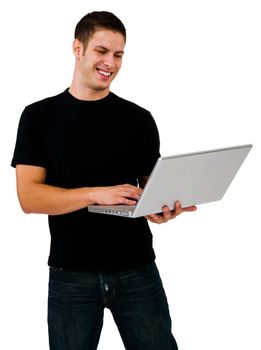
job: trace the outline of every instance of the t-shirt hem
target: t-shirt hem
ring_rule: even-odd
[[[118,264],[102,265],[87,264],[85,265],[73,265],[75,264],[69,265],[65,265],[61,263],[54,262],[50,260],[48,262],[48,266],[51,268],[59,269],[67,271],[95,272],[102,271],[120,271],[138,268],[154,262],[156,258],[155,253],[148,258],[134,262],[127,262]]]

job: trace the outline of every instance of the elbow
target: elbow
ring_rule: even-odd
[[[25,207],[22,207],[21,205],[22,211],[26,214],[30,214],[35,213],[33,211]]]
[[[19,203],[20,201],[20,206],[22,210],[25,214],[29,214],[34,213],[34,212],[29,204],[28,205],[25,201],[21,201],[20,199]]]
[[[18,195],[18,198],[20,206],[22,210],[25,214],[29,214],[34,213],[32,202],[29,198],[26,198],[26,196]]]
[[[22,196],[21,193],[18,197],[20,206],[22,210],[25,214],[49,214],[49,212],[45,210],[45,209],[42,202],[37,198],[36,198],[33,196],[23,194]]]
[[[24,213],[28,214],[33,213],[37,213],[41,212],[42,206],[41,200],[42,198],[41,191],[41,187],[43,183],[44,185],[46,172],[45,169],[38,167],[23,165],[17,165],[16,170],[16,177],[17,179],[16,184],[17,194],[21,209]]]

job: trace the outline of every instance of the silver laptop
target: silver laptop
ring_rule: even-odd
[[[181,203],[182,207],[186,207],[221,200],[252,147],[251,144],[237,146],[217,149],[199,152],[190,153],[164,157],[160,157],[157,161],[151,174],[138,201],[135,206],[123,205],[89,205],[87,209],[91,212],[135,218],[155,213],[162,213],[162,206],[167,205],[170,209],[174,209],[174,204],[178,199]]]

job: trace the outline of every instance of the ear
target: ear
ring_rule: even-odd
[[[73,53],[76,59],[80,57],[82,55],[83,51],[83,46],[81,42],[77,39],[76,38],[73,42]]]

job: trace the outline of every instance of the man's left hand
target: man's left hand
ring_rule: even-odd
[[[163,207],[163,210],[161,214],[153,214],[145,216],[146,219],[153,223],[155,223],[160,224],[165,223],[175,218],[179,215],[184,212],[192,212],[197,210],[197,208],[196,206],[192,206],[184,208],[183,209],[179,201],[177,201],[174,206],[174,209],[172,210],[168,210],[170,209],[166,206]]]

